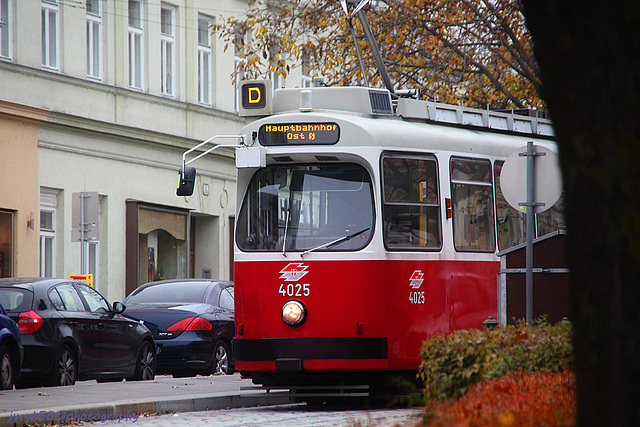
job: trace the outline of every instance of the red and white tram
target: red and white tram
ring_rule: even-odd
[[[409,99],[393,99],[387,90],[357,87],[293,89],[278,89],[272,95],[264,82],[244,82],[243,115],[259,116],[242,129],[243,147],[237,149],[237,210],[235,240],[235,308],[236,334],[233,351],[237,371],[268,387],[329,384],[373,384],[390,374],[415,374],[419,366],[419,350],[425,338],[459,329],[480,328],[489,315],[497,318],[497,251],[524,241],[523,216],[507,205],[499,189],[499,171],[506,157],[530,141],[554,149],[552,124],[545,119],[450,106]]]

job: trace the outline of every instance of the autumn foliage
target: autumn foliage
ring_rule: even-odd
[[[396,89],[420,89],[424,99],[483,108],[544,108],[544,102],[540,99],[541,82],[520,0],[386,0],[370,2],[366,9],[366,16],[386,67]],[[233,78],[265,78],[273,74],[286,77],[293,67],[301,67],[304,74],[310,77],[322,76],[328,85],[358,85],[383,86],[358,16],[353,14],[359,1],[315,0],[257,0],[244,17],[222,17],[214,29],[229,48],[232,43],[240,61]],[[364,67],[360,66],[356,44],[361,52]],[[352,35],[352,27],[356,36],[355,43]]]
[[[575,413],[575,404],[571,326],[563,323],[551,325],[542,319],[529,327],[523,322],[490,330],[462,330],[432,337],[423,344],[421,355],[420,377],[424,385],[423,392],[427,408],[426,424],[434,426],[572,426]]]
[[[561,323],[552,326],[543,321],[531,326],[522,323],[490,330],[462,330],[432,337],[423,344],[421,354],[422,359],[419,374],[424,386],[425,400],[456,398],[464,395],[472,385],[481,381],[495,379],[511,372],[522,371],[526,373],[543,372],[556,373],[573,369],[573,355],[570,325]]]
[[[507,374],[500,378],[481,382],[475,385],[460,399],[433,401],[428,405],[424,425],[431,427],[457,426],[462,427],[500,427],[574,426],[575,410],[574,374],[569,371],[554,373],[546,373],[540,372],[529,374],[520,371]]]

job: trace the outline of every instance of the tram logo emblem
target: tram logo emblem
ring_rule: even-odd
[[[301,263],[289,263],[285,268],[280,271],[281,275],[280,278],[286,280],[284,281],[293,282],[298,281],[308,273],[308,266]]]
[[[421,270],[415,270],[410,278],[410,282],[409,284],[411,288],[416,289],[420,288],[423,282],[423,278],[424,274]]]

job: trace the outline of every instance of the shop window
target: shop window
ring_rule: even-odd
[[[187,257],[186,234],[187,217],[185,214],[140,207],[138,211],[138,252],[139,256],[138,271],[138,285],[151,281],[186,277],[187,267]]]

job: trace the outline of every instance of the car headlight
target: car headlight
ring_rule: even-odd
[[[306,308],[302,302],[296,300],[292,300],[285,303],[282,308],[282,318],[285,323],[290,326],[298,326],[303,323],[306,318],[307,313]]]

